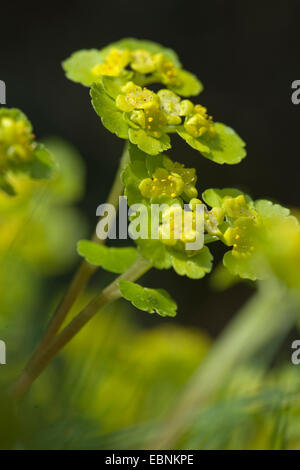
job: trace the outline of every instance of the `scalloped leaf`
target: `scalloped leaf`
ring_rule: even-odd
[[[122,173],[122,181],[125,187],[124,194],[127,197],[129,206],[136,203],[141,203],[145,201],[138,187],[141,180],[136,174],[132,165],[128,163]]]
[[[235,188],[212,188],[205,190],[202,194],[202,198],[205,203],[212,207],[221,207],[224,197],[228,196],[232,197],[236,197],[240,195],[244,195],[247,202],[247,203],[251,203],[253,202],[250,196]]]
[[[129,206],[133,204],[142,202],[146,202],[143,197],[138,187],[142,179],[147,178],[148,174],[145,161],[146,161],[146,154],[140,150],[139,150],[137,146],[130,144],[129,149],[130,159],[130,163],[128,163],[122,173],[121,177],[125,188],[124,192],[128,199]]]
[[[103,85],[100,83],[94,83],[91,88],[91,92],[92,104],[96,112],[101,119],[103,124],[110,132],[114,133],[119,137],[124,139],[128,139],[128,125],[125,121],[122,113],[116,108],[114,100],[108,96],[104,89]]]
[[[260,200],[256,200],[254,204],[256,209],[259,213],[261,215],[265,218],[284,217],[286,217],[290,215],[290,210],[278,204],[272,202],[268,200],[264,200],[262,199]]]
[[[123,72],[122,76],[116,77],[102,76],[101,79],[104,89],[109,96],[114,99],[121,93],[121,89],[123,85],[127,83],[126,82],[131,80],[133,75],[133,72],[127,71],[129,72]]]
[[[174,87],[168,86],[168,88],[177,94],[184,97],[195,96],[199,94],[203,91],[203,85],[199,79],[193,74],[185,70],[179,69],[177,73],[179,79],[182,83],[182,85],[178,87]]]
[[[258,257],[253,255],[250,255],[246,257],[236,256],[231,252],[233,251],[229,251],[224,254],[223,261],[224,266],[228,269],[231,274],[237,276],[241,277],[243,279],[248,279],[253,281],[258,280],[262,280],[266,277],[263,269],[263,265]]]
[[[77,249],[78,253],[83,257],[91,264],[102,267],[104,269],[111,272],[120,274],[126,271],[136,260],[138,256],[138,252],[136,248],[131,247],[119,248],[113,248],[104,246],[88,240],[82,240],[78,242]]]
[[[168,292],[163,289],[155,289],[145,288],[135,283],[128,281],[120,280],[119,283],[120,290],[122,297],[131,302],[136,308],[149,313],[156,313],[164,317],[168,316],[172,317],[176,316],[177,310],[177,304],[168,293]]]
[[[93,67],[103,62],[104,58],[103,54],[100,50],[94,49],[88,50],[80,50],[74,53],[67,59],[63,61],[62,66],[66,74],[67,78],[75,82],[80,83],[85,86],[91,86],[98,78],[90,71]]]
[[[216,131],[216,136],[213,137],[206,134],[196,139],[184,130],[178,130],[177,133],[192,147],[200,152],[205,157],[219,164],[237,164],[246,156],[245,143],[233,129],[221,123],[215,123],[214,127]]]
[[[137,145],[139,149],[148,154],[152,155],[156,155],[167,150],[171,147],[170,139],[168,135],[164,134],[159,138],[155,138],[149,135],[142,129],[136,129],[130,128],[128,133],[130,142]]]
[[[204,246],[198,254],[190,257],[187,256],[186,253],[178,252],[174,250],[172,252],[172,265],[174,269],[179,275],[184,276],[184,275],[192,279],[198,279],[203,278],[206,274],[210,272],[212,268],[212,263],[213,257],[208,247]]]

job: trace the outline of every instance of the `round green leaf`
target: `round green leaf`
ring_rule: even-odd
[[[186,253],[173,250],[172,253],[172,265],[174,269],[179,275],[184,276],[184,275],[192,279],[198,279],[203,278],[206,274],[210,272],[212,268],[212,262],[213,258],[208,248],[209,247],[204,246],[198,254],[194,256],[188,257]]]
[[[254,255],[250,255],[246,257],[239,257],[232,254],[232,251],[229,251],[224,254],[223,261],[224,266],[228,269],[231,274],[238,276],[244,279],[248,279],[254,281],[260,279],[265,279],[265,274],[263,268],[263,264],[261,263],[261,259]]]
[[[129,139],[132,143],[137,145],[139,149],[150,155],[156,155],[162,152],[171,148],[170,139],[168,135],[164,134],[159,138],[155,138],[151,136],[147,135],[147,133],[142,129],[134,129],[130,128],[128,133],[129,135]]]
[[[155,289],[145,288],[135,283],[127,281],[121,280],[120,279],[119,284],[120,290],[123,297],[124,298],[129,301],[137,308],[143,311],[150,313],[157,313],[164,317],[168,316],[173,317],[176,315],[177,310],[177,306],[176,302],[172,299],[168,292],[163,289]]]
[[[216,136],[211,136],[206,133],[202,137],[196,138],[192,136],[184,130],[181,129],[176,132],[192,147],[200,152],[205,157],[219,164],[237,164],[246,156],[245,143],[235,132],[233,129],[221,123],[215,123],[214,127],[216,131]]]
[[[91,71],[93,67],[103,62],[104,58],[102,52],[98,50],[94,49],[88,50],[81,50],[74,53],[67,59],[61,64],[66,74],[67,78],[75,82],[80,83],[85,86],[90,86],[98,79]]]
[[[178,87],[173,87],[169,86],[170,89],[177,94],[185,97],[194,96],[195,96],[201,93],[203,89],[203,85],[197,77],[193,74],[185,70],[180,69],[177,71],[177,75],[182,84]]]
[[[116,248],[107,247],[88,240],[82,240],[78,242],[77,250],[79,254],[85,258],[89,263],[94,265],[99,266],[108,271],[119,274],[124,272],[136,261],[138,254],[137,249],[132,247]]]
[[[119,137],[124,139],[128,139],[128,125],[125,121],[123,117],[123,113],[116,108],[114,100],[109,97],[106,93],[102,84],[100,83],[94,83],[91,88],[91,92],[92,104],[96,112],[101,118],[103,124],[110,132],[114,133]]]

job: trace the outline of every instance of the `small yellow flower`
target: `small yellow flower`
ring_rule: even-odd
[[[149,198],[161,195],[165,196],[170,196],[174,198],[183,194],[189,199],[196,197],[198,193],[195,187],[196,181],[196,171],[192,168],[186,168],[181,164],[173,161],[164,155],[163,160],[163,168],[157,168],[153,174],[152,178],[146,178],[140,183],[139,188],[143,196]]]
[[[257,212],[249,207],[246,200],[244,195],[240,195],[236,197],[227,196],[223,199],[222,206],[223,210],[224,210],[226,215],[231,218],[248,217],[253,217],[257,216]]]
[[[173,125],[181,125],[181,117],[191,113],[194,107],[192,103],[188,100],[181,100],[180,97],[173,92],[167,89],[161,89],[157,94],[160,103],[160,107],[165,113],[167,117],[168,124]]]
[[[116,101],[116,105],[118,109],[125,112],[129,112],[135,109],[145,109],[154,106],[158,106],[158,99],[156,94],[150,90],[146,88],[142,88],[131,81],[121,88],[122,94],[117,95]]]
[[[144,110],[145,118],[145,129],[147,133],[154,137],[158,138],[164,133],[167,122],[166,115],[155,105],[153,106],[148,108]]]
[[[183,192],[189,199],[196,198],[198,194],[198,192],[195,186],[197,180],[196,171],[194,168],[185,168],[183,164],[177,162],[173,162],[172,160],[165,156],[164,157],[163,162],[166,169],[170,172],[174,172],[178,174],[182,179],[184,183],[184,188]]]
[[[131,54],[129,50],[125,50],[121,51],[117,49],[112,49],[109,54],[106,58],[104,63],[96,65],[92,68],[92,72],[96,77],[107,76],[117,77],[126,67],[129,63],[131,58]]]
[[[162,82],[163,83],[168,86],[180,86],[181,84],[181,80],[179,79],[178,70],[170,60],[166,59],[164,55],[161,53],[157,54],[155,54],[154,58],[156,65],[156,71],[160,78]]]
[[[164,211],[162,217],[162,223],[159,227],[159,237],[162,243],[166,245],[171,246],[184,250],[185,248],[185,243],[194,243],[198,235],[197,229],[200,225],[200,214],[196,211],[185,211],[178,204],[171,206]],[[196,254],[193,251],[190,255]]]
[[[192,114],[188,116],[184,124],[185,130],[191,135],[196,138],[200,137],[206,133],[214,137],[215,133],[214,124],[211,116],[208,116],[206,108],[200,105],[195,105]]]
[[[224,234],[224,238],[226,242],[229,246],[233,246],[232,255],[238,257],[247,257],[253,254],[257,241],[257,237],[256,236],[257,230],[260,226],[260,217],[253,218],[249,217],[239,217],[234,223],[233,227],[228,228]]]
[[[153,177],[142,180],[139,186],[139,190],[144,197],[150,198],[154,196],[160,196],[158,195],[175,197],[180,195],[184,189],[184,183],[183,179],[179,175],[174,172],[170,174],[165,168],[157,168],[153,175]]]
[[[156,66],[153,54],[145,50],[141,49],[137,49],[132,52],[132,60],[130,64],[132,69],[137,72],[144,74],[146,74],[154,72],[156,68]]]

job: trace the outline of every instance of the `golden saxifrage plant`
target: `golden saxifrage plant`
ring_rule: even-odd
[[[199,197],[196,185],[197,175],[195,168],[186,168],[183,162],[175,162],[172,158],[172,134],[176,133],[199,154],[217,164],[237,164],[246,156],[245,143],[232,128],[215,120],[196,98],[204,88],[198,78],[183,68],[175,52],[153,42],[133,39],[124,39],[102,49],[82,50],[75,53],[62,64],[68,78],[89,88],[93,107],[107,130],[126,141],[118,172],[107,201],[117,208],[120,194],[127,197],[129,206],[142,203],[151,219],[153,204],[165,204],[159,221],[158,238],[140,237],[135,240],[136,247],[104,247],[104,241],[94,236],[91,241],[81,240],[78,244],[78,251],[83,260],[34,354],[14,387],[13,392],[16,397],[21,397],[53,358],[103,306],[123,296],[140,310],[165,316],[175,316],[177,308],[176,303],[165,290],[146,288],[135,282],[149,269],[174,269],[178,275],[199,280],[212,270],[213,258],[208,245],[219,241],[225,246],[224,265],[232,275],[253,280],[266,278],[274,273],[291,287],[300,287],[295,266],[300,257],[300,229],[297,221],[286,208],[266,200],[252,200],[250,196],[234,188],[208,189]],[[4,109],[0,112],[0,161],[1,189],[12,195],[14,178],[18,172],[28,172],[30,176],[43,176],[53,165],[53,160],[44,148],[35,142],[30,125],[21,111]],[[120,275],[105,288],[76,316],[62,329],[63,324],[73,304],[85,287],[90,277],[98,267]],[[197,208],[200,204],[204,206],[204,236],[202,245],[194,250],[186,250],[186,243],[197,240]],[[190,220],[189,229],[185,230],[177,221],[184,216]],[[107,219],[107,226],[114,224],[114,216]],[[132,213],[131,223],[139,216]],[[277,249],[287,240],[284,250]]]

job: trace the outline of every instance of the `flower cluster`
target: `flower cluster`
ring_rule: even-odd
[[[176,67],[172,61],[165,57],[163,53],[156,53],[154,54],[144,49],[137,49],[130,51],[129,49],[119,50],[121,49],[111,48],[103,63],[98,64],[92,67],[91,71],[97,79],[103,76],[108,76],[117,77],[125,73],[127,67],[137,74],[148,75],[147,79],[147,83],[157,82],[167,86],[179,88],[183,85],[183,78],[178,67]],[[201,87],[200,83],[195,88],[194,94],[197,94]],[[142,81],[142,77],[136,76],[136,81]]]
[[[201,233],[197,230],[202,227],[201,220],[201,216],[199,212],[197,212],[193,206],[193,202],[191,202],[190,207],[191,210],[185,210],[179,205],[172,205],[163,211],[162,218],[162,222],[159,228],[159,237],[161,242],[169,246],[175,247],[183,252],[186,252],[187,256],[193,256],[201,250],[203,245],[201,246],[199,250],[195,250],[185,251],[186,242],[187,243],[194,243]]]
[[[33,134],[31,124],[23,113],[17,109],[0,108],[0,189],[10,195],[15,193],[12,183],[13,179],[12,175],[16,173],[25,173],[34,178],[43,178],[49,176],[53,165],[52,159],[48,151],[42,145],[37,143]]]
[[[101,50],[84,50],[76,52],[62,64],[68,77],[72,80],[81,83],[86,86],[91,86],[94,82],[107,77],[126,81],[131,78],[135,83],[143,86],[147,84],[159,83],[171,89],[182,96],[194,96],[199,94],[202,90],[203,86],[196,76],[183,69],[179,60],[175,52],[158,44],[153,42],[133,39],[123,39]]]
[[[216,134],[212,117],[207,115],[206,109],[200,105],[195,105],[189,100],[185,99],[183,100],[173,92],[167,89],[162,89],[157,94],[145,87],[143,88],[130,81],[121,88],[121,92],[116,98],[116,107],[121,111],[127,114],[129,125],[143,129],[149,135],[153,137],[159,138],[165,133],[174,132],[178,126],[183,125],[187,133],[196,138],[200,137],[206,133],[214,138]]]
[[[32,129],[28,122],[24,119],[19,119],[19,116],[13,117],[11,112],[2,112],[1,109],[0,120],[0,167],[2,171],[7,169],[10,163],[17,163],[21,161],[30,161],[35,147],[34,141],[34,137],[32,133]]]
[[[164,155],[162,161],[163,167],[156,168],[152,175],[152,177],[143,179],[139,185],[139,190],[143,196],[150,199],[155,196],[170,196],[173,198],[180,196],[182,196],[184,200],[189,200],[194,197],[196,197],[198,193],[195,187],[197,178],[195,169],[191,168],[185,168],[184,165],[177,162],[172,162],[172,160]]]
[[[219,164],[227,163],[232,164],[240,162],[246,156],[245,143],[230,127],[220,123],[215,123],[205,107],[182,98],[198,95],[202,89],[200,81],[192,74],[183,69],[175,52],[152,42],[132,39],[124,39],[101,50],[83,50],[75,53],[62,64],[68,77],[75,81],[91,87],[92,103],[104,126],[119,137],[130,141],[147,154],[156,155],[171,148],[170,134],[177,133],[189,145],[200,152],[203,156]],[[156,93],[148,87],[156,82],[164,87]]]
[[[290,215],[290,210],[266,200],[260,200],[254,201],[248,196],[235,189],[228,188],[226,189],[210,189],[205,191],[202,196],[204,201],[213,208],[211,212],[217,209],[219,214],[218,228],[215,232],[216,239],[220,240],[226,245],[232,247],[231,251],[226,252],[223,260],[225,265],[232,274],[252,280],[265,278],[269,273],[274,254],[278,253],[278,242],[275,235],[279,227],[289,227],[294,234],[300,233],[300,227],[296,219]],[[283,236],[280,241],[283,245],[289,237]]]

